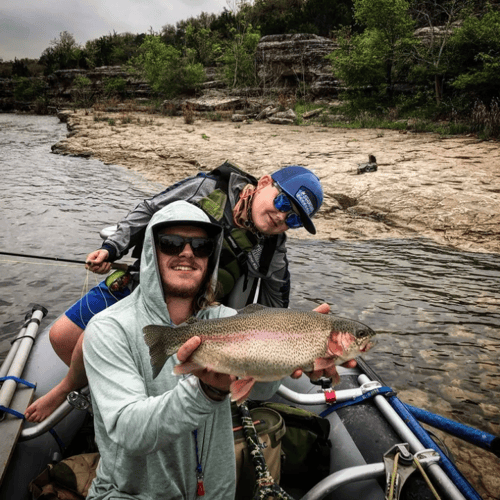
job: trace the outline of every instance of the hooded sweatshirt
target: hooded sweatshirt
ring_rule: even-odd
[[[150,324],[172,325],[163,293],[153,237],[153,227],[164,222],[178,220],[194,220],[209,222],[208,216],[200,209],[186,202],[180,201],[169,205],[155,214],[147,228],[141,259],[141,283],[130,296],[98,314],[90,321],[84,336],[84,359],[93,403],[96,440],[101,456],[96,477],[89,491],[88,500],[121,499],[197,499],[197,466],[201,466],[204,475],[205,499],[233,499],[235,492],[235,463],[230,404],[229,397],[222,401],[213,401],[204,393],[197,377],[190,375],[180,377],[173,375],[172,370],[178,361],[175,355],[169,358],[157,378],[153,380],[149,351],[143,339],[143,327]],[[237,314],[235,310],[222,306],[215,306],[197,312],[196,317],[205,319],[225,317]],[[280,383],[256,384],[252,397],[256,399],[266,399],[274,393]],[[216,265],[221,245],[221,238],[208,266],[217,275]],[[197,435],[196,441],[193,433],[196,429]]]

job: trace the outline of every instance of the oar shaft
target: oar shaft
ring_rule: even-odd
[[[8,376],[12,376],[17,378],[21,377],[23,371],[38,331],[40,322],[48,312],[44,307],[36,305],[33,309],[31,320],[27,326],[23,339],[18,340],[20,343],[15,356],[8,370]],[[8,408],[17,387],[17,382],[12,379],[5,380],[0,390],[0,405]]]

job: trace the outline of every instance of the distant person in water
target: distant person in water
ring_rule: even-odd
[[[183,200],[198,206],[213,220],[223,226],[225,243],[221,253],[218,279],[222,290],[217,299],[220,303],[238,309],[254,301],[266,306],[287,308],[289,304],[290,280],[286,250],[286,230],[303,228],[312,234],[316,233],[312,218],[320,208],[323,201],[323,192],[319,179],[309,170],[300,166],[287,166],[258,180],[230,163],[226,162],[215,170],[180,181],[154,197],[141,203],[118,224],[117,230],[104,241],[102,247],[86,256],[87,268],[99,274],[109,273],[112,263],[134,248],[132,256],[140,258],[145,230],[153,215],[162,208],[176,201]],[[25,416],[28,421],[41,422],[62,403],[71,391],[84,387],[87,383],[82,354],[83,333],[89,320],[96,314],[129,295],[138,282],[139,261],[125,277],[130,283],[120,290],[110,290],[104,281],[90,291],[55,322],[50,331],[50,339],[55,352],[69,367],[68,374],[58,385],[27,408]]]

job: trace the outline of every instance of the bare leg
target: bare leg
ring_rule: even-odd
[[[72,358],[73,351],[78,341],[84,330],[71,321],[66,315],[62,315],[53,325],[50,330],[49,335],[50,341],[54,350],[64,363],[69,366]]]
[[[25,413],[26,420],[33,422],[41,422],[51,414],[60,404],[64,402],[67,396],[71,391],[79,389],[83,387],[88,383],[84,367],[82,346],[83,342],[83,333],[78,338],[77,342],[72,354],[68,373],[60,383],[28,407]]]

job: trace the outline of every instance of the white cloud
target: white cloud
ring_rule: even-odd
[[[57,39],[62,31],[69,31],[82,46],[86,41],[115,32],[145,33],[152,29],[159,32],[165,24],[174,24],[180,20],[198,16],[201,12],[220,13],[227,4],[226,0],[72,0],[68,1],[56,0],[24,0],[16,2],[0,1],[0,57],[5,61],[21,58],[38,58],[45,49],[50,46],[51,40]]]

